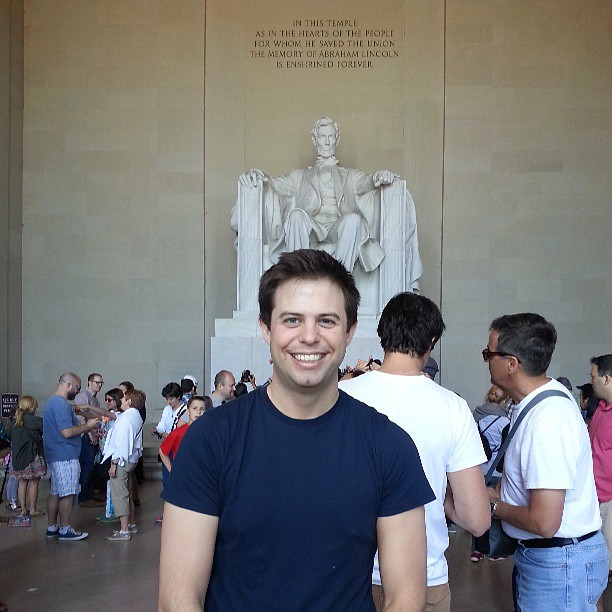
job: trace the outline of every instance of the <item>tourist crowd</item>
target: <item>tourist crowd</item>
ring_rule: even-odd
[[[177,610],[206,605],[207,610],[268,609],[384,610],[401,601],[404,609],[450,611],[451,591],[445,553],[456,524],[472,534],[471,561],[503,561],[514,551],[513,597],[516,610],[592,610],[599,605],[609,577],[612,523],[612,354],[591,358],[590,381],[573,388],[568,378],[546,376],[557,339],[555,326],[536,313],[504,315],[492,321],[482,357],[489,370],[492,385],[481,404],[470,409],[463,398],[434,381],[439,369],[431,354],[446,328],[439,308],[425,296],[401,292],[387,303],[378,323],[382,359],[360,359],[354,367],[340,368],[356,326],[359,297],[351,275],[332,257],[321,251],[304,250],[286,254],[262,276],[259,296],[261,334],[270,347],[273,376],[259,388],[250,370],[243,371],[239,381],[227,369],[217,373],[210,396],[198,395],[198,381],[190,375],[162,387],[165,408],[150,435],[159,438],[165,508],[156,521],[162,525],[159,610]],[[77,374],[65,371],[39,417],[35,398],[23,395],[12,422],[0,436],[10,442],[0,447],[12,459],[7,494],[10,506],[24,522],[45,514],[36,504],[40,478],[50,474],[46,537],[78,542],[89,535],[71,526],[73,504],[104,507],[99,521],[119,524],[108,540],[128,542],[137,531],[138,481],[142,482],[143,425],[146,419],[146,394],[126,380],[104,394],[105,408],[97,400],[105,381],[99,373],[90,374],[84,389]]]

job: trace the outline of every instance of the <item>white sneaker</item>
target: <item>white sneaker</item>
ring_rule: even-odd
[[[108,536],[107,539],[110,541],[128,541],[132,538],[131,537],[129,530],[128,532],[115,531],[112,536]]]

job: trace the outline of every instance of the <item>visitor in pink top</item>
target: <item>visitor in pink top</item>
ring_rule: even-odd
[[[609,553],[612,553],[612,354],[591,358],[591,370],[590,374],[591,382],[595,394],[600,400],[589,427],[589,433],[591,441],[594,474],[602,521],[602,532],[607,544]],[[598,604],[598,610],[603,610],[603,595]],[[612,561],[610,561],[610,571],[612,571]]]

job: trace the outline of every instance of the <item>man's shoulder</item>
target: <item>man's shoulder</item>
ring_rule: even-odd
[[[371,427],[372,433],[376,436],[380,434],[386,435],[394,433],[401,436],[405,436],[406,432],[389,418],[385,413],[378,410],[374,407],[354,397],[342,389],[339,389],[339,392],[346,402],[344,405],[347,413],[354,421],[359,422],[367,428]]]
[[[353,414],[366,417],[377,418],[375,415],[382,416],[372,406],[359,399],[351,394],[345,389],[348,385],[344,384],[339,387],[339,395],[346,403],[346,407],[352,410]],[[345,381],[349,383],[352,381]]]
[[[256,405],[260,405],[262,401],[258,394],[263,392],[262,387],[259,388],[238,398],[216,406],[206,412],[189,426],[195,431],[199,431],[205,428],[213,427],[217,433],[227,429],[238,426]]]
[[[222,400],[216,396],[214,395],[214,391],[210,396],[212,402],[213,408],[215,408],[222,405]]]
[[[84,389],[78,393],[74,399],[75,404],[92,405],[94,397],[93,394],[88,393],[88,389]]]
[[[48,398],[45,404],[44,410],[44,414],[46,414],[48,410],[51,411],[59,409],[70,409],[70,405],[66,399],[61,396],[57,395],[53,395]]]
[[[547,397],[541,399],[536,405],[531,408],[529,413],[525,416],[525,420],[531,423],[538,423],[542,421],[562,421],[564,416],[577,416],[579,413],[577,405],[574,399],[566,389],[554,380],[538,389],[538,394],[533,394],[531,400],[535,399],[540,393],[551,391],[557,392],[557,394]],[[523,410],[530,402],[526,402],[521,408]]]
[[[428,406],[443,405],[451,405],[464,407],[469,410],[466,401],[454,392],[442,386],[425,376],[408,376],[396,374],[390,374],[379,372],[370,372],[356,378],[340,383],[340,388],[344,389],[347,393],[359,395],[361,391],[375,392],[382,399],[386,399],[391,395],[395,396],[399,393],[403,399],[410,401],[427,399]]]

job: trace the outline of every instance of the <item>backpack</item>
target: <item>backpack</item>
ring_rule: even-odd
[[[484,434],[500,417],[499,416],[494,420],[482,431],[478,422],[477,425],[482,445],[488,462],[490,460],[493,454],[490,444],[487,438]]]

